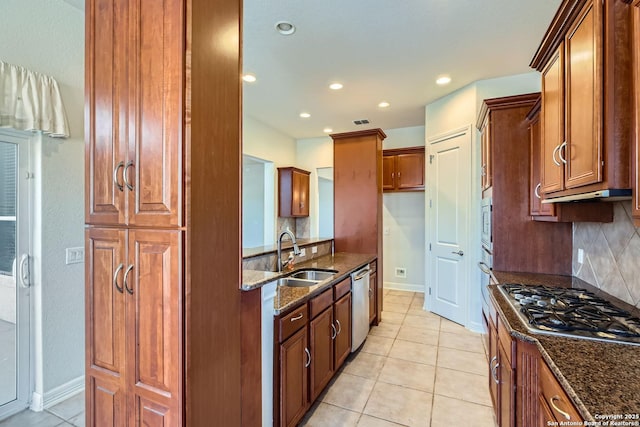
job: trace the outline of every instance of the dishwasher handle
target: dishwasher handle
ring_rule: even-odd
[[[354,281],[357,281],[362,279],[370,273],[370,269],[368,267],[366,268],[361,270],[356,273],[354,273],[353,278]]]

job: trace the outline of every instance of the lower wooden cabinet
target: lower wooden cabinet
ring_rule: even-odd
[[[499,389],[498,393],[499,399],[499,418],[498,425],[501,427],[509,427],[514,426],[515,411],[514,410],[514,394],[515,386],[513,369],[511,363],[511,359],[510,355],[512,342],[504,342],[499,337],[498,344],[498,363],[496,366],[497,375],[499,384],[498,385]]]
[[[541,363],[539,372],[540,384],[539,399],[548,404],[548,409],[554,420],[558,422],[572,422],[571,425],[582,425],[577,423],[583,421],[577,410],[564,391],[546,363]]]
[[[640,0],[635,0],[632,2],[633,42],[633,70],[635,115],[635,140],[632,146],[632,177],[633,195],[632,208],[633,216],[636,227],[640,227]]]
[[[351,307],[352,301],[351,292],[336,301],[334,305],[334,312],[335,324],[337,328],[335,342],[335,370],[339,369],[351,352],[351,315],[352,311]]]
[[[302,417],[309,407],[308,388],[307,384],[308,380],[308,369],[310,365],[311,359],[307,341],[307,336],[308,328],[305,326],[285,341],[279,347],[279,368],[280,372],[279,395],[280,409],[279,407],[280,421],[280,426],[295,426]]]
[[[309,329],[310,335],[311,368],[310,375],[310,389],[311,401],[315,400],[333,376],[334,370],[334,341],[337,331],[334,322],[332,307],[329,307],[319,315],[315,319],[311,320]]]

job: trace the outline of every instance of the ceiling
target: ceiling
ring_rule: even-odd
[[[377,127],[385,129],[424,125],[424,106],[476,80],[530,72],[529,62],[562,0],[286,0],[244,0],[243,71],[257,76],[255,83],[244,83],[244,113],[296,139],[322,136],[326,126],[337,132]],[[297,26],[294,35],[284,36],[275,31],[275,23],[285,20]],[[443,73],[449,75],[453,80],[448,86],[437,86],[434,80]],[[371,124],[356,127],[352,121],[367,118]],[[343,89],[335,91],[327,87],[334,82],[343,83]],[[382,100],[391,105],[385,109],[377,107]],[[300,112],[309,112],[310,118],[299,118]]]

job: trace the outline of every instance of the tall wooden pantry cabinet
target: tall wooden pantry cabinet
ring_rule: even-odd
[[[382,225],[383,160],[382,143],[386,136],[381,128],[343,133],[330,135],[334,142],[334,247],[336,252],[349,252],[373,254],[377,255],[377,271],[372,270],[370,278],[370,300],[375,308],[370,321],[376,324],[381,320],[383,298]]]
[[[243,341],[242,309],[260,302],[252,294],[240,295],[240,222],[241,124],[240,44],[241,0],[87,0],[86,5],[85,135],[86,305],[86,426],[207,426],[214,419],[225,420],[226,425],[252,425],[249,417],[259,412],[259,402],[244,399],[243,388],[260,388],[259,371],[243,375],[243,369],[259,367],[259,360],[249,357],[253,343]]]

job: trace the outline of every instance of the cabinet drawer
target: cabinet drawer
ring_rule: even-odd
[[[313,319],[319,314],[327,308],[333,303],[333,290],[334,289],[330,288],[311,300],[309,303],[310,309],[310,318]]]
[[[334,286],[334,299],[337,300],[348,293],[351,289],[351,279],[348,277]]]
[[[308,322],[308,307],[306,303],[305,304],[294,310],[279,320],[279,342],[283,342]]]
[[[582,418],[575,407],[558,382],[546,363],[540,363],[540,392],[544,400],[555,417],[558,421],[582,421]]]
[[[497,325],[498,339],[504,349],[508,364],[514,368],[512,363],[513,359],[512,355],[513,347],[513,339],[509,333],[506,327],[502,318],[498,314],[497,319]]]

